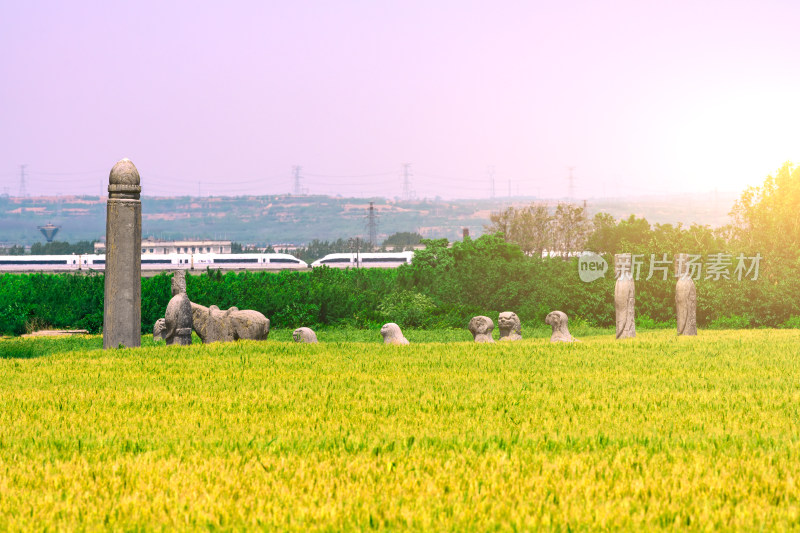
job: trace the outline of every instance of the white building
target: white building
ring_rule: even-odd
[[[223,241],[211,240],[192,240],[168,241],[149,239],[143,239],[141,253],[146,254],[202,253],[208,253],[231,254],[231,241],[227,240]],[[105,254],[106,246],[104,242],[98,242],[94,244],[94,250],[96,254]]]

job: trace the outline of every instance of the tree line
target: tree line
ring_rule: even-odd
[[[31,246],[30,255],[56,255],[89,254],[94,253],[94,243],[97,241],[80,241],[75,243],[71,243],[63,241],[54,241],[43,243],[35,243]],[[13,245],[12,247],[0,248],[0,255],[25,255],[25,247],[18,245]]]

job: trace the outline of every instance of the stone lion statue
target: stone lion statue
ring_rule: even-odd
[[[380,331],[385,344],[391,344],[406,345],[410,342],[404,337],[400,328],[396,323],[388,323],[383,325]]]
[[[474,342],[485,343],[493,343],[492,332],[494,328],[494,323],[489,317],[483,316],[475,316],[470,321],[468,327],[474,338]]]
[[[315,332],[311,329],[306,327],[302,327],[294,330],[292,334],[294,341],[300,343],[318,343],[318,341]]]
[[[571,336],[568,330],[568,317],[564,312],[558,311],[553,311],[547,315],[545,320],[546,324],[551,325],[552,329],[551,342],[580,342],[579,340]]]
[[[204,343],[217,342],[228,342],[241,339],[254,340],[266,340],[269,334],[270,322],[262,313],[252,310],[240,310],[234,306],[224,312],[214,305],[207,307],[191,302],[193,329]]]
[[[499,334],[500,334],[499,341],[514,341],[522,339],[521,332],[521,322],[517,315],[513,312],[503,312],[499,314],[498,322]]]

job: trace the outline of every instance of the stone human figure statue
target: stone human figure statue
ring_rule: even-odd
[[[632,259],[631,254],[615,254],[615,268],[616,278],[614,298],[616,317],[616,338],[621,339],[635,337],[635,287],[632,272]]]
[[[674,266],[677,279],[675,297],[677,321],[677,335],[697,336],[696,310],[696,288],[688,267],[688,254],[682,253],[676,255]]]
[[[399,326],[395,323],[388,323],[383,325],[380,331],[385,344],[409,345],[409,341],[404,337]]]
[[[499,334],[499,341],[514,341],[522,339],[521,332],[521,322],[517,315],[513,312],[503,312],[499,314],[498,322]]]
[[[186,287],[185,272],[181,270],[173,272],[172,285],[171,291],[173,296],[167,306],[164,319],[164,326],[163,337],[168,345],[176,344],[181,345],[191,345],[192,321],[192,310],[191,303],[186,292]]]
[[[553,311],[546,316],[545,323],[552,326],[551,342],[580,342],[579,340],[571,336],[568,330],[568,317],[563,311]]]
[[[318,343],[318,341],[315,333],[312,329],[305,327],[301,327],[294,330],[292,335],[295,342],[302,343]]]
[[[491,335],[494,328],[494,323],[489,317],[483,316],[475,316],[470,321],[468,327],[474,338],[474,341],[480,343],[491,343],[495,342]]]

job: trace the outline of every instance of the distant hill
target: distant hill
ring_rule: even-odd
[[[244,243],[267,244],[283,243],[304,244],[314,239],[329,240],[367,234],[366,217],[370,199],[317,196],[275,196],[217,197],[143,197],[143,235],[167,239],[190,237],[225,238]],[[71,242],[101,239],[105,233],[105,198],[94,196],[66,196],[25,198],[0,197],[0,243],[30,244],[45,240],[36,228],[49,222],[62,226],[57,239]],[[462,228],[468,227],[472,236],[481,235],[490,213],[512,205],[525,205],[537,199],[512,197],[480,200],[430,200],[406,201],[372,198],[379,218],[378,240],[397,232],[418,232],[426,237],[445,237],[452,240],[461,238]],[[634,214],[653,223],[699,223],[716,227],[728,223],[728,213],[739,195],[732,193],[710,193],[702,195],[686,195],[591,199],[586,204],[591,215],[602,210],[620,218]],[[541,200],[554,206],[560,200]]]

